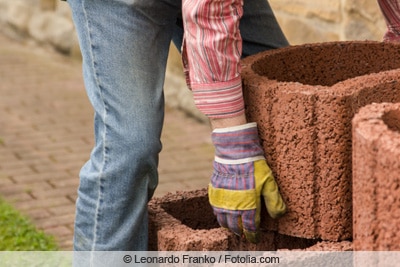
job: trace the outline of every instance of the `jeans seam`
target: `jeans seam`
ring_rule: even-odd
[[[82,1],[82,9],[86,19],[86,24],[88,35],[87,34],[88,41],[90,48],[91,63],[91,67],[93,70],[94,78],[99,94],[101,100],[103,104],[103,110],[102,119],[104,127],[102,136],[103,144],[102,150],[103,156],[102,168],[101,168],[99,177],[98,188],[98,195],[96,203],[95,216],[95,220],[93,230],[93,242],[91,250],[94,251],[96,246],[98,235],[97,236],[98,228],[98,219],[100,215],[100,206],[102,201],[103,183],[104,179],[103,175],[105,170],[105,168],[107,161],[107,127],[106,123],[107,115],[107,106],[102,91],[102,87],[100,84],[96,67],[96,62],[94,54],[94,49],[95,47],[92,42],[93,38],[92,37],[92,33],[90,25],[90,21],[86,11],[85,5],[85,1]]]

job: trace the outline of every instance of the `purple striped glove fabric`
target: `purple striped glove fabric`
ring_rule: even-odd
[[[257,243],[260,219],[261,203],[261,196],[264,200],[269,214],[272,218],[277,218],[283,215],[286,211],[286,207],[280,194],[276,183],[272,173],[265,160],[264,153],[259,141],[256,122],[228,128],[215,129],[212,134],[212,139],[215,149],[214,171],[208,189],[209,201],[213,209],[215,215],[220,225],[231,230],[236,234],[241,236],[243,234],[250,242]]]

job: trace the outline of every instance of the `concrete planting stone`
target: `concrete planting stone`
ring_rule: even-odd
[[[353,219],[354,217],[353,228],[354,249],[358,251],[400,251],[400,245],[400,103],[383,103],[369,105],[361,109],[353,119]]]
[[[207,189],[200,189],[199,190],[170,193],[160,198],[155,198],[150,201],[149,206],[149,250],[154,251],[289,251],[345,251],[352,250],[352,243],[348,241],[338,242],[330,242],[313,239],[307,239],[284,235],[266,229],[262,229],[261,234],[261,242],[258,244],[253,244],[237,236],[228,230],[221,228],[218,224],[213,214],[212,209],[208,202]]]
[[[366,41],[318,43],[290,47],[264,52],[243,60],[243,81],[247,115],[248,120],[258,122],[259,132],[267,159],[275,175],[284,199],[288,207],[287,214],[275,222],[265,213],[265,227],[270,230],[276,230],[281,234],[311,239],[320,239],[328,241],[349,240],[352,236],[352,146],[351,121],[355,113],[362,107],[374,102],[400,102],[400,83],[398,82],[400,62],[400,46],[395,44]]]

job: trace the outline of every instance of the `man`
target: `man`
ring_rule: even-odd
[[[220,224],[253,242],[257,242],[261,195],[265,198],[268,211],[273,218],[283,215],[286,209],[260,145],[255,123],[248,123],[245,118],[240,76],[240,57],[288,45],[276,21],[269,5],[265,0],[246,0],[243,7],[243,1],[231,0],[68,0],[78,35],[83,58],[83,69],[85,86],[94,111],[95,144],[89,160],[81,169],[74,237],[74,251],[132,251],[147,250],[147,203],[156,188],[158,180],[157,169],[164,110],[163,85],[169,45],[172,39],[181,50],[188,84],[192,91],[196,106],[209,118],[213,129],[212,138],[216,151],[214,170],[209,190],[209,199]]]

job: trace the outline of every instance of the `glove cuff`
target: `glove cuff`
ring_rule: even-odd
[[[225,128],[221,128],[215,129],[212,133],[212,141],[215,147],[215,161],[222,164],[241,164],[251,162],[262,159],[264,159],[264,152],[260,144],[257,127],[257,123],[248,123],[243,125]]]

